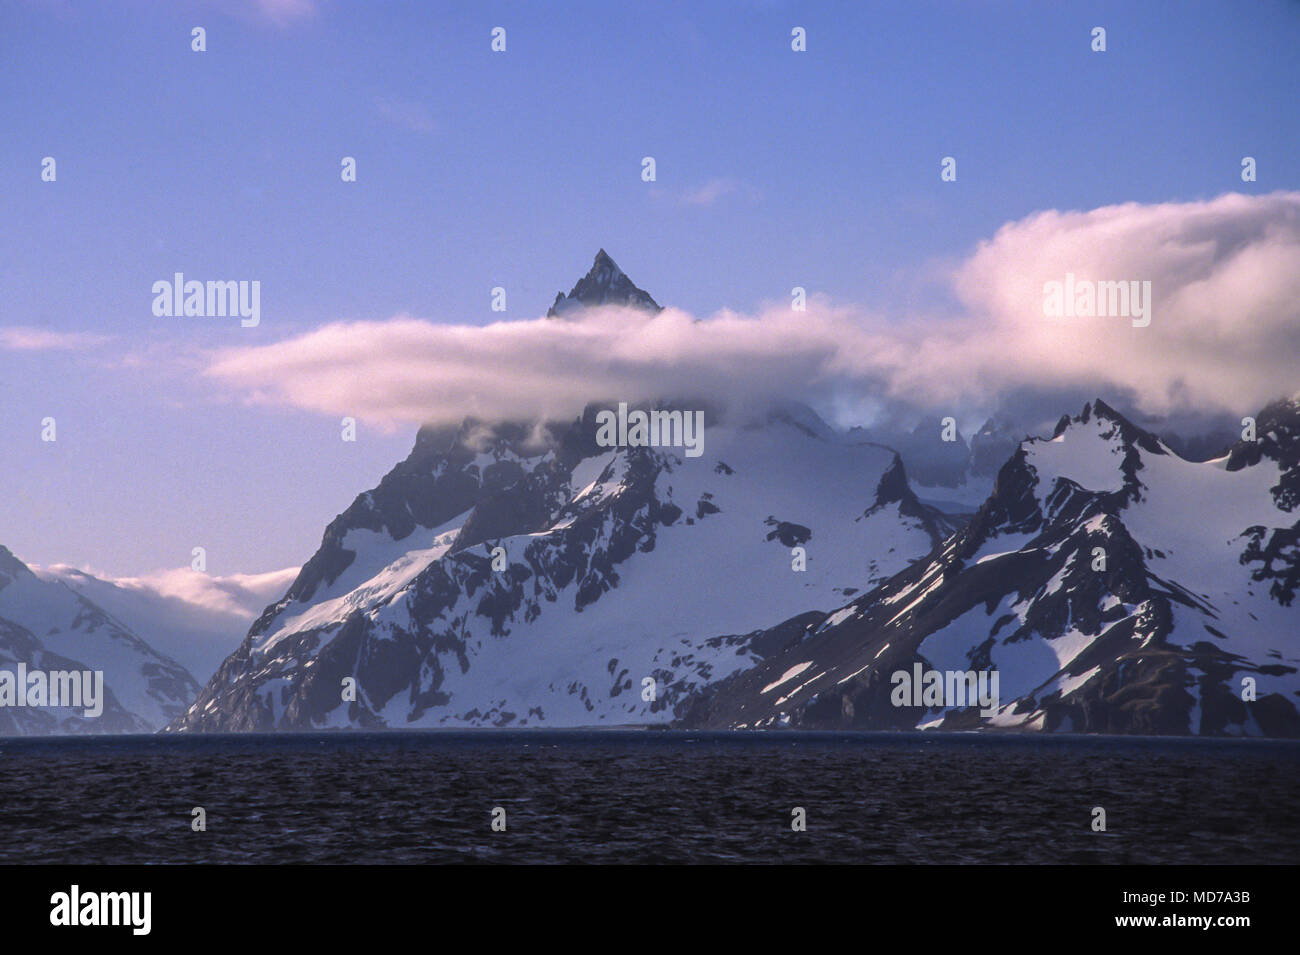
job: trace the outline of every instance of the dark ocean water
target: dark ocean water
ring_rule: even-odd
[[[895,734],[721,734],[636,731],[434,732],[307,735],[0,740],[0,863],[86,863],[807,862],[888,863],[1300,863],[1300,744],[1287,742]],[[506,809],[507,832],[492,832],[489,821],[496,805]],[[206,809],[207,832],[191,831],[191,809]],[[791,831],[792,807],[806,809],[807,831]],[[1091,830],[1095,805],[1106,809],[1107,832]]]

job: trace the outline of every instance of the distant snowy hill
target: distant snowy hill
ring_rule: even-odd
[[[17,674],[21,663],[29,670],[103,671],[106,701],[102,715],[88,719],[82,711],[48,706],[0,705],[0,735],[40,735],[52,733],[142,733],[158,730],[182,712],[199,691],[199,686],[185,667],[156,650],[102,608],[59,581],[40,578],[5,548],[0,546],[0,671]]]
[[[270,604],[280,597],[299,572],[297,567],[263,574],[212,576],[186,568],[138,577],[99,576],[65,565],[32,568],[39,578],[63,583],[113,616],[155,649],[176,660],[204,681],[242,640],[252,622]]]
[[[1080,732],[1300,736],[1296,590],[1300,583],[1300,407],[1295,400],[1272,404],[1258,415],[1258,441],[1238,443],[1226,458],[1191,463],[1099,401],[1059,424],[1052,439],[1026,440],[999,472],[994,492],[972,520],[929,556],[834,612],[805,622],[803,638],[744,673],[700,693],[685,715],[687,725],[718,727],[774,726],[892,728],[938,726],[951,729],[984,726]],[[1001,709],[986,724],[972,708],[916,708],[891,704],[892,674],[915,666],[942,671],[998,671]],[[1255,700],[1244,700],[1247,678],[1255,683]]]

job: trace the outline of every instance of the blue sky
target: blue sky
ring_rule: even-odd
[[[187,564],[192,546],[206,547],[212,573],[265,571],[306,560],[329,520],[408,452],[415,428],[361,428],[356,444],[338,441],[338,417],[283,405],[250,405],[201,376],[208,350],[272,343],[336,320],[382,320],[399,313],[470,325],[537,316],[584,272],[600,246],[659,301],[704,316],[723,308],[754,312],[802,285],[834,300],[899,311],[943,301],[949,293],[934,277],[1008,223],[1040,210],[1207,200],[1228,191],[1257,194],[1300,187],[1300,3],[1183,3],[655,3],[481,4],[250,2],[48,2],[0,1],[0,218],[0,325],[69,334],[81,347],[0,348],[0,541],[31,562],[84,564],[119,575]],[[150,285],[178,271],[192,277],[261,280],[262,324],[154,317]],[[1257,157],[1259,182],[1240,182],[1241,156]],[[508,314],[488,310],[491,287],[507,288]],[[357,157],[358,182],[340,182],[340,157]],[[957,157],[958,182],[940,183],[939,160]],[[507,53],[489,51],[491,27],[507,28]],[[1107,28],[1107,53],[1089,50],[1091,27]],[[808,52],[790,51],[791,27],[807,28]],[[206,27],[207,52],[190,52],[191,27]],[[58,441],[39,441],[43,417],[57,418]],[[657,182],[641,182],[641,157],[656,157]],[[57,182],[40,181],[43,156],[56,157]]]

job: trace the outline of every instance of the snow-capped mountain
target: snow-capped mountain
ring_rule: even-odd
[[[662,309],[648,293],[637,287],[622,271],[604,249],[599,249],[589,272],[577,282],[568,295],[558,292],[554,303],[547,313],[547,317],[557,317],[577,309],[607,305],[632,306],[656,313]]]
[[[786,406],[747,416],[689,404],[657,408],[701,414],[704,426],[699,447],[601,443],[600,415],[610,404],[589,406],[578,420],[540,426],[467,421],[457,429],[421,428],[410,456],[330,524],[318,549],[281,600],[268,608],[173,729],[222,731],[330,727],[606,725],[668,721],[691,690],[748,667],[779,647],[779,640],[758,631],[771,621],[832,607],[925,554],[953,529],[950,520],[918,502],[894,451],[836,433],[807,408]],[[641,303],[659,308],[601,252],[565,306]]]
[[[186,668],[153,648],[100,607],[57,580],[41,579],[4,547],[0,546],[0,671],[7,671],[16,681],[20,663],[28,671],[103,671],[104,699],[102,714],[86,717],[84,709],[35,705],[0,705],[0,735],[33,735],[51,733],[143,733],[158,730],[184,711],[200,688]]]
[[[421,431],[411,456],[331,524],[320,547],[283,599],[266,611],[174,729],[239,730],[356,726],[579,725],[664,722],[690,690],[752,665],[772,644],[753,635],[765,622],[839,604],[858,587],[886,578],[931,549],[950,527],[913,498],[896,454],[877,445],[855,444],[781,413],[759,422],[707,425],[702,455],[690,458],[679,448],[599,448],[594,407],[570,427],[549,431],[543,443],[525,428],[468,424],[452,435]],[[340,687],[349,676],[356,681],[356,701],[345,701]]]
[[[995,490],[972,520],[927,557],[829,615],[802,620],[803,634],[788,649],[702,693],[683,714],[686,725],[720,727],[770,726],[892,728],[941,726],[950,729],[1000,727],[1075,732],[1300,736],[1296,590],[1300,581],[1300,401],[1273,403],[1257,416],[1257,441],[1238,443],[1226,457],[1201,463],[1186,461],[1099,400],[1060,422],[1052,439],[1026,439],[998,474]],[[999,674],[999,705],[986,721],[974,707],[894,705],[895,672],[982,672]]]
[[[261,574],[214,576],[184,568],[136,577],[113,577],[97,575],[64,564],[31,568],[42,579],[61,582],[99,607],[158,651],[175,660],[204,681],[241,642],[251,624],[268,605],[280,597],[299,572],[297,567]]]

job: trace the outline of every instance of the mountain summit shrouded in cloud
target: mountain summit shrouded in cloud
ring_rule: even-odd
[[[520,320],[475,326],[401,316],[385,321],[335,323],[274,343],[225,349],[212,356],[205,379],[249,392],[259,401],[333,414],[354,413],[384,424],[458,421],[468,414],[490,419],[575,415],[594,392],[640,400],[689,392],[742,403],[786,398],[826,408],[869,405],[938,414],[995,409],[1005,396],[1027,390],[1084,389],[1122,395],[1141,412],[1213,411],[1241,415],[1293,390],[1300,345],[1300,192],[1254,196],[1231,194],[1203,202],[1118,205],[1085,212],[1044,212],[1004,226],[947,276],[958,305],[945,312],[917,315],[830,301],[813,293],[804,311],[777,303],[749,316],[726,310],[702,319],[671,307],[662,310],[603,254],[569,296],[560,296],[549,314],[563,314],[567,321]],[[1150,282],[1150,324],[1139,328],[1123,317],[1045,315],[1044,288],[1069,274],[1090,282]],[[483,382],[509,382],[508,387],[484,388]]]
[[[980,457],[952,442],[973,473],[997,472],[992,492],[973,515],[958,515],[917,497],[899,454],[856,431],[836,431],[805,407],[777,404],[749,420],[711,421],[701,458],[666,448],[604,446],[593,404],[572,422],[545,425],[466,420],[458,427],[423,427],[409,456],[328,525],[320,546],[282,598],[267,608],[172,730],[208,732],[397,727],[622,725],[672,722],[719,728],[988,728],[1185,735],[1300,736],[1294,693],[1300,659],[1288,642],[1296,597],[1294,487],[1300,460],[1300,405],[1282,400],[1259,412],[1260,441],[1243,441],[1221,459],[1191,463],[1098,399],[1045,438],[1014,441],[1009,423],[995,419],[977,434]],[[922,667],[997,676],[985,706],[900,706],[890,698],[891,674]],[[578,302],[570,312],[632,322],[638,310]],[[915,460],[940,438],[914,432],[905,455]],[[1249,700],[1236,696],[1238,679],[1252,680]]]
[[[422,427],[409,456],[329,524],[319,548],[281,598],[264,612],[173,729],[195,731],[304,729],[318,727],[612,725],[669,720],[684,695],[773,652],[779,641],[752,643],[747,636],[766,613],[789,619],[905,567],[952,529],[947,516],[917,501],[893,450],[835,432],[806,408],[772,407],[738,427],[711,420],[702,449],[609,446],[601,442],[596,404],[574,420],[545,426],[466,420],[454,428]],[[623,317],[658,307],[602,253],[569,298],[566,319],[618,299]],[[808,474],[817,475],[818,494],[808,497]],[[356,687],[351,699],[337,690],[349,680]]]
[[[752,4],[739,30],[730,4],[692,4],[649,18],[639,4],[607,5],[574,23],[542,5],[515,5],[497,23],[438,4],[366,5],[303,0],[199,0],[176,4],[17,3],[5,8],[6,73],[14,89],[40,89],[8,110],[8,218],[27,227],[5,235],[0,380],[9,439],[0,443],[0,471],[10,476],[5,543],[34,565],[70,564],[135,578],[183,564],[192,545],[214,546],[222,574],[296,565],[317,541],[320,523],[405,453],[413,430],[427,421],[569,419],[596,393],[628,398],[711,392],[725,398],[802,400],[832,423],[898,435],[953,415],[966,438],[1009,402],[1035,425],[1100,394],[1146,428],[1158,414],[1190,449],[1208,433],[1194,414],[1216,412],[1217,436],[1196,453],[1212,454],[1245,414],[1292,388],[1296,206],[1300,161],[1288,92],[1297,87],[1295,4],[1270,0],[1251,18],[1214,1],[1174,18],[1158,4],[1116,8],[1108,52],[1093,52],[1089,26],[1058,4],[982,9],[840,4],[792,50],[790,5]],[[1151,282],[1151,324],[1043,316],[1042,287],[1072,274],[1081,282]],[[202,283],[260,283],[258,326],[216,316],[153,315],[151,285],[177,275]],[[611,296],[544,322],[560,290],[562,306],[601,246],[662,311]],[[221,128],[220,149],[206,136],[157,137],[194,124],[196,107]],[[142,97],[137,64],[151,63],[153,85],[176,95]],[[1085,136],[1058,136],[1060,117],[1091,117]],[[356,443],[339,442],[342,418],[356,421]],[[58,442],[40,439],[43,419],[57,419]],[[287,475],[283,459],[321,463]],[[792,309],[793,289],[807,294],[807,311]],[[949,154],[958,177],[940,178]],[[85,514],[52,501],[84,501]]]

